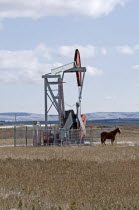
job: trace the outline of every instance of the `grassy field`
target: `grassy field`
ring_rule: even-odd
[[[0,148],[0,209],[8,210],[9,209],[36,210],[45,210],[49,209],[58,210],[62,209],[73,210],[81,209],[86,210],[97,209],[139,209],[139,147],[117,147],[117,145],[111,146],[112,145],[103,146],[99,145],[94,147],[88,146],[51,147],[27,147],[5,148]]]

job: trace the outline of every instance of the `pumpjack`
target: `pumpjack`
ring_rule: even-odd
[[[59,129],[63,129],[67,130],[74,129],[81,129],[83,133],[84,137],[86,134],[86,127],[85,129],[86,121],[86,116],[85,114],[81,114],[81,107],[82,93],[85,75],[86,69],[86,67],[82,67],[81,64],[80,53],[78,49],[75,50],[74,60],[73,62],[56,68],[51,70],[51,72],[52,73],[43,75],[42,78],[44,79],[45,97],[45,128],[47,131],[48,127],[48,114],[52,106],[54,106],[58,114],[58,121],[59,121],[58,125]],[[68,73],[76,73],[77,84],[78,88],[78,98],[76,104],[76,113],[74,113],[74,110],[65,110],[64,95],[63,85],[64,81],[64,75]],[[48,100],[50,100],[51,104],[48,108]],[[55,85],[55,91],[52,90]]]

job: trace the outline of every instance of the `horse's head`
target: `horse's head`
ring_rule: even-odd
[[[116,129],[119,134],[121,134],[121,132],[119,128]]]

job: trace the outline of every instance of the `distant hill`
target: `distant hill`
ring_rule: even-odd
[[[44,121],[44,115],[42,114],[27,113],[25,112],[18,112],[16,113],[10,112],[8,113],[0,113],[0,121],[15,121],[15,117],[16,115],[16,120],[19,121]],[[51,118],[53,118],[52,116]]]
[[[110,119],[130,119],[137,118],[135,119],[139,118],[139,112],[97,112],[93,113],[89,113],[85,114],[87,115],[87,120],[95,120]]]
[[[95,120],[112,119],[131,119],[135,118],[135,119],[139,118],[139,112],[96,112],[92,113],[87,113],[87,120]],[[0,113],[0,121],[15,121],[15,114],[16,116],[16,120],[19,121],[44,121],[45,117],[44,114],[27,113],[25,112],[18,112],[16,113],[10,112],[8,113]],[[57,121],[58,117],[55,115],[49,115],[48,120],[51,121]]]

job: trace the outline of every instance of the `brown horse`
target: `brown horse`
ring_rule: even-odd
[[[101,135],[101,143],[107,145],[105,143],[106,139],[110,139],[111,141],[112,146],[115,139],[115,137],[117,133],[121,134],[120,130],[121,129],[117,128],[116,129],[110,132],[102,132]]]

